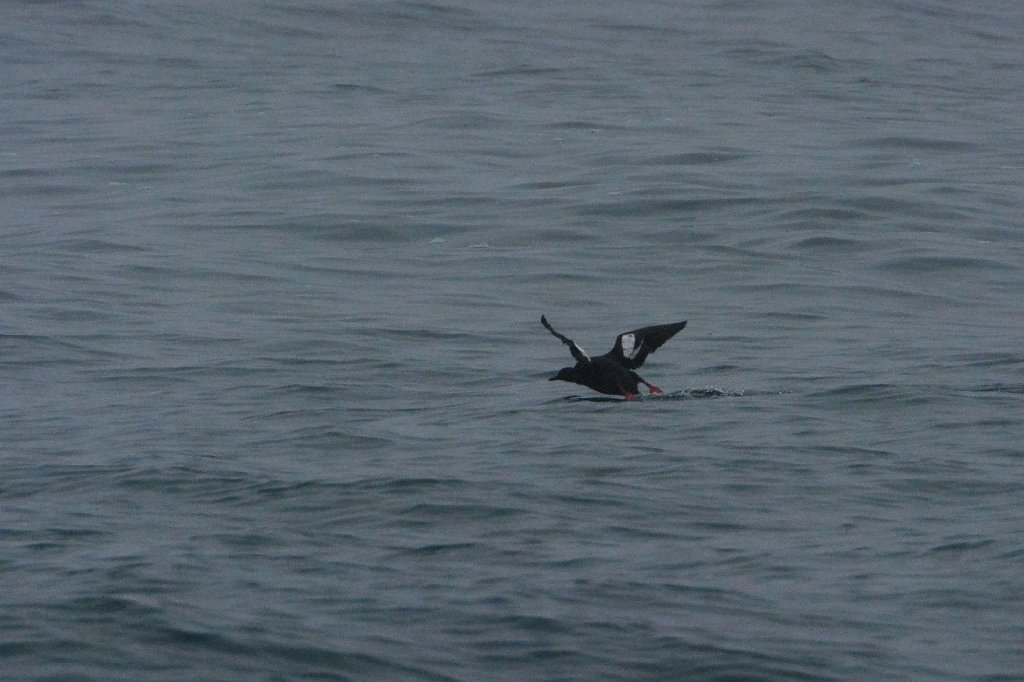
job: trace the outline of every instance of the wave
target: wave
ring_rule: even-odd
[[[731,390],[714,387],[707,387],[703,388],[679,389],[657,394],[642,395],[640,400],[628,401],[623,398],[608,396],[580,396],[574,395],[554,400],[549,402],[640,402],[663,401],[692,400],[742,397],[753,395],[767,395],[772,393],[758,392],[753,392],[745,390]]]

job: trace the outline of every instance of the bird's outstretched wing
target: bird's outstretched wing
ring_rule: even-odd
[[[686,320],[682,322],[645,327],[621,334],[617,337],[612,350],[605,355],[619,362],[631,369],[636,369],[642,366],[648,355],[654,351],[686,326]]]
[[[544,327],[552,334],[568,346],[573,357],[578,362],[590,362],[590,359],[583,349],[572,340],[554,330],[548,322],[545,316],[542,315],[541,320]]]

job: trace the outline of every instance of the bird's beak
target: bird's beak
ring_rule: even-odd
[[[547,380],[551,381],[554,381],[559,379],[558,375],[556,375],[551,377]]]

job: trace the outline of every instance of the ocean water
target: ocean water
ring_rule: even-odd
[[[1024,10],[1018,3],[918,0],[643,3],[337,2],[93,2],[6,2],[0,42],[0,387],[0,677],[6,680],[1024,680],[1024,135]],[[542,313],[591,352],[604,352],[628,328],[687,319],[688,327],[649,358],[641,373],[667,395],[628,403],[547,378],[572,359],[538,322]]]

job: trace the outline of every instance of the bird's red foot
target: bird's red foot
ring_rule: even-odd
[[[624,392],[623,395],[626,400],[638,400],[642,398],[639,394],[635,393]]]
[[[650,394],[660,394],[665,392],[660,388],[656,386],[649,384],[645,384],[648,386]]]

